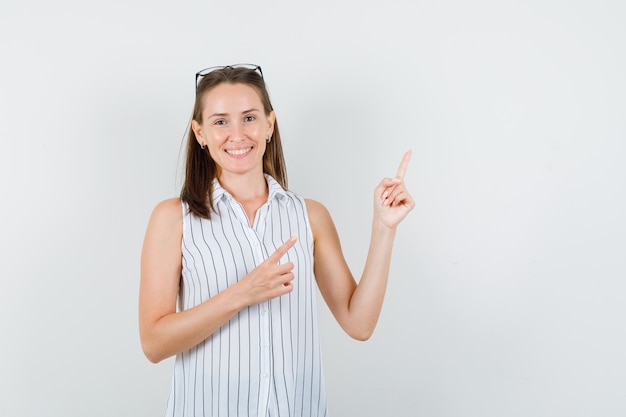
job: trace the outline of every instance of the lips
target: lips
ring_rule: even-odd
[[[252,147],[248,147],[250,148],[238,149],[226,149],[225,152],[232,156],[243,156],[250,152],[252,149]]]

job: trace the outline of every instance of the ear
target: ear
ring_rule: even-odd
[[[191,127],[195,135],[196,139],[201,146],[206,146],[206,142],[203,136],[201,126],[196,120],[192,120],[191,125]]]
[[[268,117],[268,137],[271,137],[273,134],[274,130],[274,126],[276,118],[275,113],[274,111],[271,111]]]

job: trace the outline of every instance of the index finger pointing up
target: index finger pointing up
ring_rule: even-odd
[[[290,237],[285,243],[278,248],[276,250],[268,259],[268,260],[272,259],[272,262],[278,263],[282,257],[282,256],[286,254],[289,249],[294,246],[295,242],[297,241],[297,237],[295,236]]]
[[[411,158],[412,153],[412,149],[409,149],[404,155],[401,162],[397,172],[396,177],[400,179],[403,179],[406,172],[409,161]]]

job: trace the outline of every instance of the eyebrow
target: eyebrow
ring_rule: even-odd
[[[222,117],[230,115],[227,113],[215,113],[208,116],[209,118],[218,117]],[[251,108],[240,113],[243,114],[244,114],[252,112],[259,112],[261,111],[255,108]]]

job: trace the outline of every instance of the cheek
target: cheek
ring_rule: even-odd
[[[219,148],[223,140],[213,132],[204,132],[208,135],[206,137],[205,135],[206,141],[208,146],[207,147],[210,155],[215,159],[215,157],[219,151]]]
[[[208,149],[209,153],[214,160],[215,160],[218,155],[219,157],[220,147],[220,143],[215,140],[213,138],[208,141]]]
[[[246,126],[244,130],[245,134],[251,137],[255,137],[255,138],[259,135],[261,130],[259,125],[257,124],[252,124],[247,126]]]
[[[223,131],[218,130],[220,129],[207,129],[205,132],[206,137],[208,141],[208,143],[218,146],[222,143],[227,139],[227,134]]]

